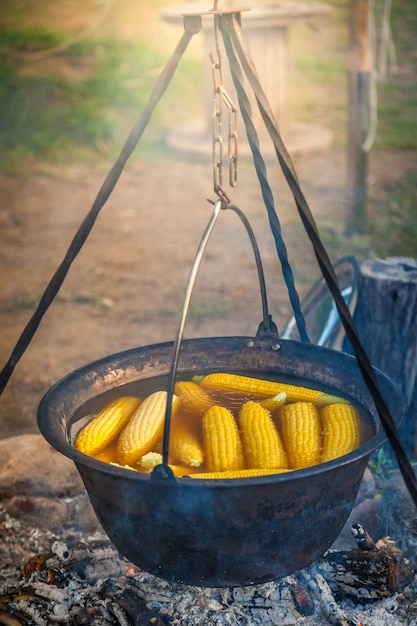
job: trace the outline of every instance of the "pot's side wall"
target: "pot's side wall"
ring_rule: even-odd
[[[252,485],[235,481],[226,485],[211,481],[194,485],[192,479],[179,479],[175,485],[148,478],[144,481],[121,479],[80,465],[79,469],[98,517],[111,540],[126,558],[144,570],[170,581],[206,586],[228,586],[258,584],[285,576],[310,564],[324,553],[336,539],[351,511],[368,458],[357,461],[317,475],[289,481],[274,476]]]
[[[346,457],[297,472],[242,481],[197,481],[182,479],[173,482],[157,481],[139,473],[109,466],[84,455],[71,446],[69,434],[74,415],[82,407],[99,403],[101,393],[119,394],[118,387],[145,379],[168,374],[174,346],[170,343],[144,347],[110,356],[74,372],[55,385],[45,396],[39,407],[38,420],[40,430],[54,447],[75,461],[86,486],[92,503],[107,534],[122,553],[145,570],[167,579],[208,586],[246,585],[276,579],[308,565],[322,554],[335,540],[350,513],[371,452],[385,440],[374,414],[375,436]],[[212,371],[233,371],[237,373],[279,378],[291,377],[310,386],[345,395],[358,402],[372,413],[373,405],[354,358],[342,353],[279,338],[275,335],[261,338],[230,337],[187,340],[182,345],[177,377]],[[382,388],[396,421],[401,417],[401,398],[388,378],[382,376]]]

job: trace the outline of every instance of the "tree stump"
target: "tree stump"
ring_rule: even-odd
[[[387,536],[377,541],[372,548],[364,549],[354,549],[347,551],[334,551],[330,550],[318,561],[316,565],[337,597],[349,597],[364,603],[370,602],[391,596],[395,593],[399,593],[414,580],[415,575],[408,560],[403,557],[402,553],[393,541]]]
[[[389,376],[399,387],[405,399],[405,416],[400,432],[404,447],[409,451],[416,452],[414,441],[416,432],[417,384],[417,259],[401,257],[392,257],[385,259],[371,259],[361,263],[358,281],[358,298],[353,318],[363,345],[372,363]],[[353,353],[349,342],[345,339],[344,350]]]

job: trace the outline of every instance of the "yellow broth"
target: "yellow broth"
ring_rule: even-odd
[[[167,376],[160,376],[123,386],[96,398],[76,413],[71,421],[69,435],[74,442],[78,433],[98,412],[116,398],[123,395],[135,395],[142,400],[150,394],[167,386]],[[204,448],[203,434],[202,429],[203,411],[188,410],[184,403],[181,403],[178,410],[172,415],[170,437],[170,443],[180,427],[188,428]],[[264,397],[260,398],[253,394],[226,393],[205,389],[205,392],[211,396],[214,404],[227,408],[233,415],[239,427],[239,414],[241,406],[249,400],[256,401],[264,400]],[[359,436],[355,444],[356,449],[374,434],[371,418],[362,408],[348,399],[349,404],[353,405],[359,418]],[[179,476],[184,475],[191,475],[196,472],[206,472],[210,470],[204,461],[198,468],[179,464],[177,459],[173,458],[170,446],[170,454],[169,463],[175,466],[175,474]],[[103,462],[119,464],[119,460],[117,452],[117,440],[115,440],[102,452],[94,457]],[[282,440],[282,429],[280,421],[280,407],[268,410]],[[138,461],[129,468],[138,471],[150,471],[152,467],[143,468]],[[159,442],[149,452],[161,454],[162,442],[162,433]],[[302,381],[296,381],[292,378],[286,383],[303,385]],[[325,391],[343,397],[338,391],[332,390]],[[320,445],[322,445],[323,432],[320,432]],[[155,464],[161,457],[155,456]],[[180,380],[188,380],[183,375]],[[298,469],[292,467],[288,469]]]

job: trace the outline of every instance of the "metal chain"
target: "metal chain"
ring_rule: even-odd
[[[213,163],[213,186],[215,191],[223,185],[223,149],[222,124],[223,100],[218,78],[221,71],[220,63],[215,60],[214,56],[210,53],[210,58],[212,66],[213,92],[212,128],[212,141]]]
[[[219,16],[214,15],[214,30],[217,59],[217,61],[212,53],[210,57],[212,69],[213,93],[212,130],[213,172],[213,184],[214,190],[218,196],[223,201],[227,200],[227,195],[222,188],[223,182],[223,106],[224,104],[228,111],[228,136],[227,145],[229,168],[229,183],[231,187],[235,187],[237,183],[238,145],[237,118],[237,108],[233,101],[223,86],[222,61],[219,33]]]

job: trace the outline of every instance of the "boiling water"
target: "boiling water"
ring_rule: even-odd
[[[69,422],[68,433],[69,438],[72,442],[78,433],[87,422],[103,408],[119,396],[132,395],[143,399],[155,391],[168,389],[168,375],[148,378],[117,387],[94,398],[79,409]],[[348,400],[355,408],[358,414],[360,422],[360,436],[356,448],[361,445],[375,434],[376,427],[373,418],[364,408],[351,398],[343,394],[340,390],[327,386],[318,386],[306,380],[292,376],[287,377],[280,375],[279,382],[313,388]],[[245,396],[229,395],[225,393],[208,393],[214,397],[216,403],[227,408],[237,417],[241,405],[245,402],[255,398],[251,396]],[[191,420],[185,409],[181,407],[175,416],[175,420],[184,421],[192,428],[197,436],[201,438],[201,420],[196,420],[195,412]],[[191,380],[195,375],[195,371],[187,374],[183,372],[177,376],[177,380]],[[273,418],[279,429],[278,409],[271,412]],[[259,373],[245,371],[243,375],[260,378]],[[266,373],[263,378],[277,381],[278,378]],[[201,471],[205,471],[202,466]]]

